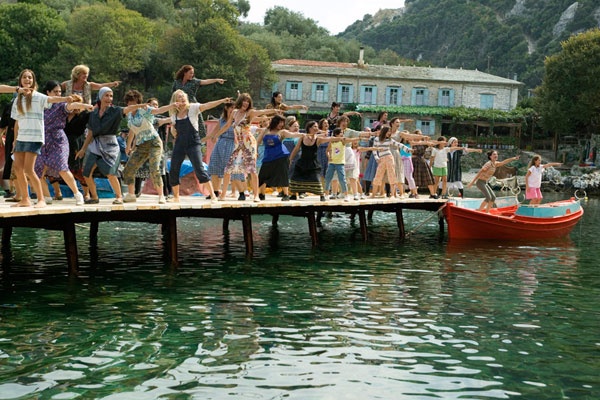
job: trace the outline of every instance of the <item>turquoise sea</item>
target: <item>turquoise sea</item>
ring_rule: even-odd
[[[318,248],[312,249],[305,219],[281,218],[276,229],[268,217],[254,219],[255,257],[245,257],[241,223],[232,222],[228,233],[223,233],[220,220],[179,219],[180,267],[172,268],[165,259],[158,226],[132,223],[101,223],[97,251],[86,244],[88,226],[78,226],[81,277],[68,277],[61,232],[14,229],[12,252],[3,254],[0,281],[0,399],[540,399],[600,399],[600,200],[592,199],[584,203],[585,216],[568,239],[533,243],[477,242],[454,244],[440,236],[435,218],[418,227],[430,213],[404,211],[407,232],[417,228],[405,241],[399,240],[395,216],[376,212],[369,228],[369,243],[362,243],[358,224],[341,215],[324,221]]]

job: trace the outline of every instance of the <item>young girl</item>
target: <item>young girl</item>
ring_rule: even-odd
[[[430,159],[430,163],[432,166],[432,171],[434,178],[434,187],[437,187],[441,180],[442,190],[441,192],[442,198],[447,199],[447,164],[449,148],[446,145],[446,138],[441,135],[438,139],[437,145],[432,149],[432,153]]]
[[[11,112],[11,117],[16,121],[15,126],[14,166],[16,177],[16,183],[19,187],[18,191],[21,195],[21,200],[12,207],[31,207],[31,202],[27,188],[28,179],[37,196],[36,208],[46,207],[41,182],[34,170],[35,162],[44,142],[44,109],[49,108],[50,103],[71,102],[71,97],[49,96],[37,92],[37,84],[34,72],[26,68],[19,74],[19,87],[31,90],[26,94],[19,91]]]
[[[471,187],[476,182],[477,188],[481,191],[485,198],[479,207],[479,211],[484,211],[488,213],[493,206],[496,197],[492,189],[488,184],[488,180],[494,175],[496,168],[504,165],[512,161],[519,160],[519,155],[500,162],[497,161],[498,157],[498,153],[494,150],[490,150],[487,154],[489,160],[480,170],[469,184],[467,187]]]
[[[526,199],[530,200],[530,205],[540,204],[543,197],[541,191],[542,174],[546,168],[561,165],[561,163],[554,162],[542,165],[540,160],[542,160],[540,155],[535,155],[529,163],[527,172],[525,177],[526,185]]]
[[[412,151],[407,146],[391,138],[392,131],[388,125],[384,125],[379,132],[378,136],[374,142],[374,146],[382,149],[373,152],[373,155],[377,163],[377,171],[373,180],[373,192],[372,197],[376,197],[382,188],[383,180],[384,175],[387,173],[388,180],[391,187],[391,192],[395,198],[397,195],[397,184],[394,160],[390,147],[394,145],[408,152]]]
[[[330,142],[328,148],[328,155],[329,163],[325,178],[325,192],[329,194],[331,187],[331,183],[334,173],[337,173],[339,182],[341,187],[341,191],[344,196],[344,201],[349,201],[349,200],[346,182],[345,167],[344,168],[345,163],[346,143],[350,143],[359,139],[357,138],[349,139],[344,137],[343,140]],[[342,128],[335,128],[332,133],[332,137],[337,138],[341,138],[343,133]]]

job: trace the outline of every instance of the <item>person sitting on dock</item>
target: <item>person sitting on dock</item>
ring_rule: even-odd
[[[95,167],[107,177],[116,197],[112,204],[123,204],[121,185],[117,176],[117,171],[120,164],[120,150],[117,139],[120,124],[125,115],[140,108],[147,108],[147,104],[139,104],[123,107],[113,106],[113,91],[107,87],[102,87],[98,94],[97,106],[91,113],[87,124],[88,132],[84,144],[76,155],[76,159],[85,157],[84,162],[83,173],[90,192],[90,198],[85,201],[86,204],[98,204],[99,200],[94,180],[93,173]]]
[[[496,199],[493,189],[489,186],[488,182],[494,174],[497,168],[511,162],[519,159],[518,155],[500,162],[497,161],[498,157],[498,152],[494,150],[489,150],[487,154],[489,160],[480,170],[473,179],[467,186],[469,189],[475,182],[478,189],[481,191],[485,198],[479,207],[479,211],[484,211],[489,213]]]

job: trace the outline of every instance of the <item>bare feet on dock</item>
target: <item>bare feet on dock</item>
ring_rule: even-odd
[[[32,205],[30,201],[24,201],[22,200],[17,203],[10,206],[13,207],[31,207]]]
[[[47,204],[44,200],[38,200],[38,201],[35,206],[32,207],[36,208],[44,208],[48,205]]]
[[[178,203],[180,202],[180,198],[178,197],[173,197],[169,199],[168,198],[167,202],[172,203]]]

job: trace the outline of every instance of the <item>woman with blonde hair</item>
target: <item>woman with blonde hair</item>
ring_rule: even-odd
[[[83,98],[83,103],[92,104],[92,90],[99,90],[104,87],[111,88],[118,87],[121,81],[116,81],[105,83],[88,82],[88,79],[90,71],[89,67],[85,65],[76,65],[71,72],[71,79],[67,81],[62,82],[61,87],[65,95],[78,94]]]
[[[206,103],[190,103],[188,96],[183,90],[176,90],[171,97],[171,104],[177,104],[176,108],[170,110],[172,129],[172,133],[175,138],[174,146],[171,159],[170,175],[173,192],[173,202],[180,202],[180,179],[179,175],[181,166],[186,156],[189,158],[200,184],[207,184],[212,201],[218,201],[214,194],[214,189],[210,179],[204,168],[202,160],[201,141],[199,130],[199,120],[198,115],[202,112],[231,101],[231,98],[226,98]]]

